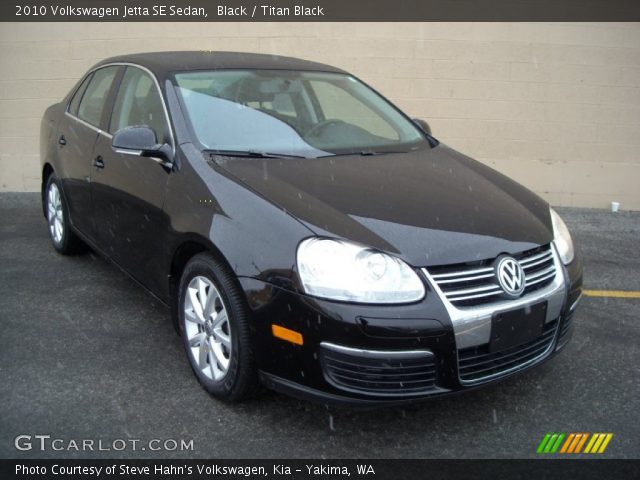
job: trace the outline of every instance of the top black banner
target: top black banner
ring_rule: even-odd
[[[164,0],[150,1],[116,0],[17,0],[0,4],[0,22],[105,22],[190,21],[221,22],[225,21],[258,22],[271,21],[294,22],[363,22],[494,21],[498,22],[515,21],[564,21],[581,22],[592,21],[615,22],[640,22],[640,2],[636,0]]]

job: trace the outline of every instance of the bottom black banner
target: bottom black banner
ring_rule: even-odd
[[[349,478],[356,479],[479,479],[483,478],[528,479],[572,478],[579,479],[636,479],[640,468],[640,460],[589,459],[573,458],[564,460],[549,459],[507,460],[362,460],[352,459],[330,460],[210,460],[15,460],[0,460],[0,479],[113,479],[117,478],[184,479],[230,479],[251,478],[288,480]]]

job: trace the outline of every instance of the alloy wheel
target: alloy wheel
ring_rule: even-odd
[[[232,345],[230,323],[228,317],[228,312],[220,293],[211,280],[203,276],[196,276],[188,283],[184,304],[185,332],[194,361],[194,365],[213,381],[221,381],[227,373],[230,364]]]
[[[47,215],[50,233],[52,238],[56,244],[60,244],[63,240],[64,228],[64,220],[62,200],[59,189],[55,183],[51,183],[48,191],[47,200]]]

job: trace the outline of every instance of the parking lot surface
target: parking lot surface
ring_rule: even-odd
[[[603,457],[636,458],[640,456],[638,409],[640,405],[640,298],[585,297],[576,318],[574,338],[561,354],[537,369],[485,388],[408,407],[373,410],[332,409],[269,392],[241,405],[227,405],[213,399],[201,389],[190,371],[180,339],[175,335],[167,309],[114,267],[93,253],[63,258],[52,249],[36,194],[0,194],[0,457],[5,458],[188,458],[387,458],[506,458],[535,457],[538,444],[546,432],[610,432],[614,435]],[[640,291],[640,212],[612,213],[594,210],[560,209],[584,255],[586,289]],[[50,435],[63,450],[40,450],[37,442],[27,451],[17,451],[13,443],[18,435]],[[143,447],[151,440],[193,440],[193,450],[155,451]],[[96,451],[99,439],[108,447],[115,439],[139,439],[138,450]],[[95,440],[96,449],[82,452],[69,447],[69,441]]]

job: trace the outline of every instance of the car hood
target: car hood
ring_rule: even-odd
[[[515,253],[549,243],[553,238],[548,204],[532,192],[488,167],[441,144],[435,148],[405,153],[370,156],[340,156],[310,159],[248,158],[214,157],[215,163],[252,190],[291,214],[318,235],[347,239],[396,255],[415,267],[459,263],[492,258],[502,253]]]

